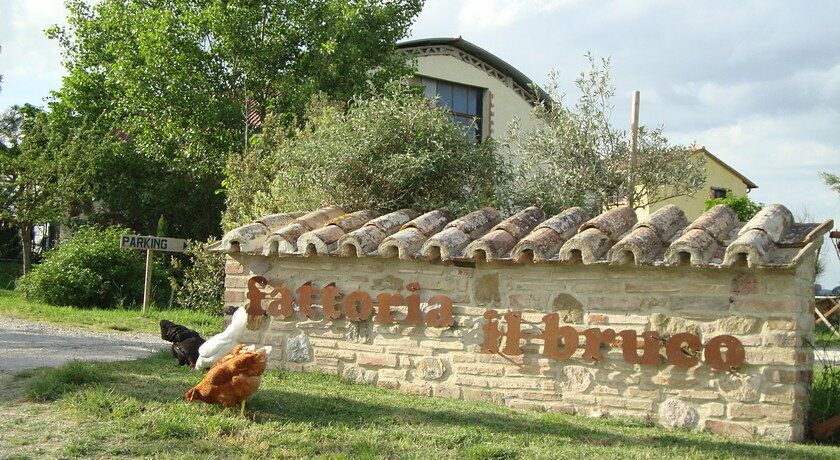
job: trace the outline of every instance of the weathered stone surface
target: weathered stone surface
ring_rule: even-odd
[[[695,333],[699,325],[695,322],[678,317],[664,315],[659,313],[651,314],[650,321],[650,330],[656,331],[662,336],[668,336],[683,332],[688,332]]]
[[[716,205],[705,212],[691,223],[687,228],[688,230],[695,229],[701,230],[706,233],[718,242],[722,244],[730,230],[738,221],[735,212],[727,206],[723,205]]]
[[[703,324],[699,327],[704,334],[713,334],[717,335],[726,334],[730,334],[743,335],[756,332],[760,323],[759,319],[755,317],[737,316],[729,316],[710,323]]]
[[[370,343],[371,338],[370,335],[370,324],[366,321],[348,321],[346,327],[345,326],[344,338],[349,341],[359,343]]]
[[[544,214],[542,210],[535,206],[531,206],[516,213],[495,226],[492,230],[503,230],[508,233],[516,240],[520,240],[533,230],[536,226],[544,220]]]
[[[575,262],[580,261],[586,264],[592,264],[596,262],[600,256],[606,253],[613,243],[608,234],[596,228],[589,228],[577,234],[562,245],[558,255],[558,259],[565,262]]]
[[[499,278],[498,274],[492,274],[490,275],[486,275],[478,279],[475,284],[475,291],[474,296],[476,301],[480,304],[484,304],[492,302],[498,302],[502,299],[499,292]]]
[[[654,231],[659,239],[663,242],[667,241],[680,230],[687,226],[688,222],[684,212],[678,207],[674,205],[666,205],[636,224],[633,229],[645,227]]]
[[[664,401],[660,407],[660,414],[671,427],[682,428],[695,426],[699,420],[699,413],[694,407],[680,400],[671,398]]]
[[[761,375],[745,375],[733,373],[724,373],[718,379],[718,383],[721,389],[726,392],[728,397],[741,402],[755,402],[759,400],[762,381]]]
[[[740,273],[733,277],[731,284],[731,291],[733,294],[744,295],[749,295],[757,293],[758,280],[756,275],[752,273]]]
[[[344,378],[360,384],[368,384],[370,385],[375,384],[378,376],[377,372],[372,370],[366,370],[356,366],[348,366],[343,369],[342,376]]]
[[[422,379],[429,380],[437,380],[442,378],[446,370],[446,365],[442,359],[434,357],[424,357],[419,360],[416,367],[417,372]]]
[[[488,232],[490,229],[501,221],[501,216],[498,211],[490,207],[485,207],[450,222],[445,228],[448,229],[454,228],[459,230],[465,234],[471,239],[476,239]]]
[[[286,346],[286,358],[290,361],[300,363],[310,361],[312,357],[311,345],[308,337],[304,332],[287,339]]]
[[[563,392],[576,393],[580,393],[586,391],[591,385],[593,380],[591,371],[585,367],[571,365],[573,366],[564,366],[560,372],[559,381],[559,385]]]

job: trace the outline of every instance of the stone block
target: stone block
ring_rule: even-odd
[[[360,365],[384,367],[397,367],[398,362],[397,357],[393,355],[383,354],[362,353],[358,353],[356,362]]]
[[[678,428],[693,427],[697,425],[700,417],[696,407],[678,399],[671,398],[664,401],[660,406],[659,412],[661,417],[666,421],[667,425]]]
[[[754,430],[750,428],[747,424],[708,419],[707,419],[704,426],[706,431],[717,434],[725,435],[734,438],[746,440],[754,440]]]
[[[446,371],[446,363],[440,358],[429,356],[418,360],[416,367],[417,375],[418,375],[425,380],[438,380],[442,378]]]

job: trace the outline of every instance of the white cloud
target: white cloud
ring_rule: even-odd
[[[0,9],[0,59],[0,74],[6,75],[4,78],[29,76],[33,75],[58,77],[64,73],[60,63],[60,51],[56,42],[48,39],[44,33],[45,29],[54,24],[66,24],[63,0],[18,0],[5,3]]]

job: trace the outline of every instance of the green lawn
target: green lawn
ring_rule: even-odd
[[[816,324],[815,328],[816,346],[819,348],[827,347],[834,348],[840,347],[840,338],[835,334],[824,324],[821,322]],[[840,327],[840,325],[835,323],[835,327]],[[838,318],[836,316],[832,319]]]
[[[485,403],[408,396],[392,390],[347,383],[333,376],[268,371],[257,394],[249,401],[246,419],[239,418],[238,411],[223,412],[221,407],[183,401],[184,392],[201,378],[193,369],[178,366],[167,351],[138,361],[103,364],[71,364],[56,370],[29,371],[6,378],[0,404],[0,450],[9,456],[61,457],[224,458],[470,458],[474,459],[551,458],[840,458],[840,446],[800,445],[769,441],[751,443],[686,431],[668,431],[635,421],[616,419],[597,419],[548,413],[515,411]]]
[[[205,336],[219,332],[222,322],[221,317],[178,308],[158,310],[154,308],[144,317],[138,309],[114,309],[108,310],[53,306],[27,300],[16,292],[0,289],[0,316],[39,321],[65,326],[102,331],[111,331],[159,333],[159,319],[166,319],[190,327]]]

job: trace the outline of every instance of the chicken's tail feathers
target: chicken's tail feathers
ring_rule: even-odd
[[[268,356],[271,354],[273,347],[271,346],[264,346],[262,347],[255,352],[258,353],[262,353]]]
[[[241,329],[247,327],[247,321],[248,317],[246,308],[240,306],[234,313],[231,320],[230,328]]]

